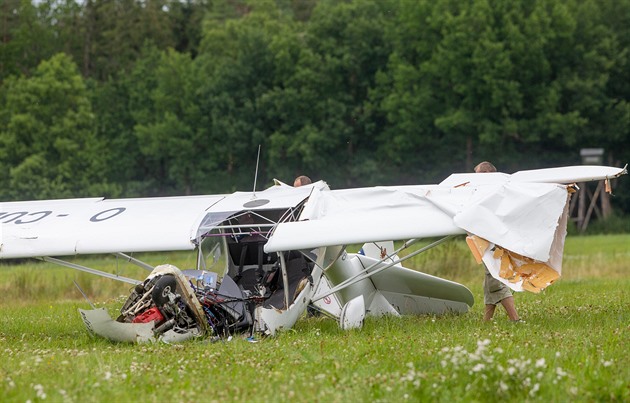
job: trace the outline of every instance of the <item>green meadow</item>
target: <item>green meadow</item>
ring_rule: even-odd
[[[197,340],[178,345],[122,345],[89,336],[76,309],[90,307],[73,284],[75,280],[97,306],[105,306],[115,316],[131,286],[38,261],[0,263],[0,402],[185,401],[393,401],[526,401],[557,402],[630,401],[630,235],[569,237],[566,241],[562,279],[540,294],[516,293],[517,308],[525,323],[509,323],[501,307],[492,322],[483,322],[482,267],[476,265],[461,237],[411,259],[407,266],[463,283],[474,292],[476,303],[469,313],[458,315],[368,319],[361,330],[341,331],[333,320],[322,317],[302,318],[294,328],[273,338],[259,338],[253,343],[238,336],[229,341]],[[112,256],[76,258],[75,263],[141,279],[147,272]],[[195,257],[184,253],[137,255],[151,264],[172,263],[181,268],[192,268]]]

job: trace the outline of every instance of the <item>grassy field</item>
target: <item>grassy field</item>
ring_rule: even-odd
[[[510,323],[501,309],[491,323],[482,322],[482,269],[474,263],[461,238],[413,259],[409,266],[461,282],[471,289],[477,302],[470,312],[461,316],[385,318],[367,320],[364,329],[344,332],[331,320],[323,318],[303,318],[293,330],[253,343],[240,338],[214,343],[195,341],[179,345],[124,345],[90,337],[85,330],[76,309],[89,307],[71,283],[75,279],[93,300],[115,312],[127,295],[130,286],[40,262],[0,266],[0,350],[0,402],[49,401],[78,402],[101,401],[243,401],[583,401],[630,401],[630,255],[630,235],[572,237],[567,240],[562,279],[539,295],[524,293],[516,294],[517,308],[526,323]],[[146,273],[110,257],[77,260],[82,264],[140,279]],[[141,255],[153,264],[173,262],[183,269],[192,266],[194,259],[186,254]]]

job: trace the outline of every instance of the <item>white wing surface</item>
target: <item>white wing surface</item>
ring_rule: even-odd
[[[55,256],[98,253],[179,250],[193,249],[194,245],[190,240],[194,238],[196,225],[208,208],[226,196],[193,196],[187,197],[146,198],[138,199],[79,199],[0,203],[1,240],[0,258]]]
[[[480,184],[501,183],[507,181],[515,182],[544,183],[566,184],[608,179],[616,178],[627,173],[626,168],[620,168],[604,166],[569,166],[565,167],[520,171],[510,175],[496,172],[490,173],[464,173],[452,174],[439,184],[443,186],[455,186],[465,184]]]
[[[300,221],[278,225],[266,246],[267,251],[306,249],[325,246],[417,238],[469,233],[477,239],[479,260],[483,259],[494,276],[516,290],[525,289],[536,292],[550,284],[560,275],[568,211],[569,195],[568,183],[615,178],[626,173],[626,169],[597,166],[576,166],[529,171],[521,171],[511,175],[500,173],[472,174],[454,174],[438,185],[370,188],[349,190],[316,192],[308,201]]]
[[[450,234],[461,234],[466,232],[454,224],[452,217],[427,199],[426,194],[433,189],[438,190],[435,186],[411,186],[407,187],[386,187],[364,188],[334,191],[315,191],[309,200],[301,217],[302,221],[279,224],[265,247],[266,252],[312,248],[323,246],[357,244],[369,242],[439,236]]]
[[[500,173],[470,174],[453,174],[438,185],[365,188],[314,192],[307,203],[301,221],[279,224],[266,246],[266,251],[303,249],[325,246],[450,235],[470,232],[522,255],[544,261],[548,259],[558,223],[567,200],[566,187],[560,184],[617,177],[625,173],[625,169],[601,166],[575,166],[529,171],[521,171],[511,175]]]
[[[210,230],[228,216],[239,211],[293,208],[307,198],[313,189],[327,187],[322,181],[298,188],[280,184],[259,192],[238,192],[228,195],[223,195],[122,199],[109,199],[97,198],[12,202],[0,203],[0,259],[15,258],[120,252],[139,252],[191,250],[201,234]]]

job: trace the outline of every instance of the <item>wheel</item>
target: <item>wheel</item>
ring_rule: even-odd
[[[164,275],[157,281],[155,286],[151,293],[151,297],[157,307],[161,307],[170,301],[168,297],[169,293],[176,294],[176,289],[177,283],[175,277],[172,275]]]

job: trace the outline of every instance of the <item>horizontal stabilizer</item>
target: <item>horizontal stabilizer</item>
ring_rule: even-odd
[[[458,283],[395,265],[370,277],[376,289],[380,291],[389,302],[396,307],[399,313],[406,314],[443,313],[447,311],[466,312],[474,303],[474,297],[468,288]],[[357,255],[364,266],[368,267],[378,262],[378,260],[365,256]],[[377,265],[370,271],[376,271],[381,266]]]

